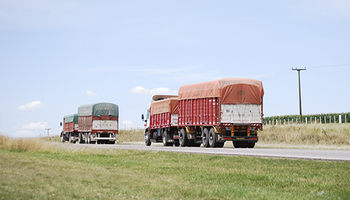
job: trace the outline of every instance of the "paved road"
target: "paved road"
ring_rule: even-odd
[[[105,145],[87,144],[79,144],[78,146],[95,148],[112,149],[129,149],[138,150],[159,151],[163,151],[185,153],[211,154],[216,155],[241,156],[269,157],[278,158],[306,159],[321,160],[346,161],[350,161],[350,150],[329,150],[307,149],[275,149],[255,148],[251,149],[231,148],[215,148],[193,147],[166,147],[157,145],[147,146],[143,145],[127,144]]]

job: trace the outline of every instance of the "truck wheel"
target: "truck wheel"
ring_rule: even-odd
[[[150,137],[148,133],[147,133],[145,137],[145,144],[146,146],[150,146],[151,144]]]
[[[79,132],[78,139],[78,143],[81,144],[83,143],[82,136],[81,132],[80,134]]]
[[[85,143],[85,144],[89,144],[90,142],[89,134],[86,134]]]
[[[240,147],[240,142],[238,141],[232,141],[234,147],[236,148],[240,148],[241,146]]]
[[[204,128],[203,131],[202,136],[203,134],[202,138],[202,142],[204,147],[209,147],[209,132],[207,128]]]
[[[255,142],[251,143],[248,143],[248,148],[254,148],[255,144]]]
[[[172,144],[168,142],[168,135],[166,130],[165,130],[162,135],[163,146],[171,146]]]
[[[214,146],[215,148],[215,146],[217,142],[216,143],[217,137],[217,136],[213,128],[211,128],[209,132],[209,146],[213,148]]]
[[[179,144],[181,147],[185,147],[187,144],[188,143],[186,131],[183,129],[181,129],[179,135]]]
[[[71,134],[68,134],[68,139],[69,137],[68,141],[69,139],[69,143],[73,143],[73,142]]]
[[[63,135],[61,135],[61,142],[64,143],[65,141]]]
[[[241,141],[241,148],[247,148],[248,146],[248,142],[245,141]]]

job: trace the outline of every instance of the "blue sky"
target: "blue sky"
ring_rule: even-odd
[[[64,115],[76,113],[78,107],[85,104],[101,102],[112,102],[120,106],[120,128],[143,127],[140,116],[148,107],[152,94],[176,94],[179,87],[183,85],[231,77],[254,78],[262,81],[265,89],[264,106],[264,116],[299,114],[297,72],[291,68],[308,68],[301,73],[303,114],[350,112],[350,78],[350,0],[295,0],[291,1],[257,0],[199,0],[181,1],[164,0],[136,1],[42,0],[0,0],[0,133],[17,137],[34,137],[45,134],[45,129],[50,128],[50,134],[59,134],[62,129],[59,125]]]

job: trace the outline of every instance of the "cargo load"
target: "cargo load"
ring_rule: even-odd
[[[157,101],[152,101],[151,104],[151,123],[150,125],[152,129],[155,128],[161,128],[173,126],[177,126],[178,122],[178,98],[170,98]]]
[[[181,86],[178,93],[179,95],[179,100],[191,99],[195,99],[215,97],[219,98],[221,104],[261,104],[264,93],[262,82],[257,80],[251,79],[229,78],[222,79],[208,82],[206,82]]]
[[[69,132],[78,131],[78,114],[74,114],[70,115],[64,116],[63,123],[64,121],[63,127],[63,131],[65,132]]]

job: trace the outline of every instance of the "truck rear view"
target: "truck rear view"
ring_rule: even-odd
[[[92,104],[80,106],[78,109],[79,134],[78,139],[79,143],[84,143],[82,142],[89,143],[109,143],[114,144],[116,140],[116,136],[118,133],[119,109],[117,105],[110,103],[95,103],[97,104]]]
[[[263,98],[264,92],[262,82],[257,80],[251,79],[227,78],[213,81],[182,86],[179,90],[179,139],[180,146],[195,146],[201,143],[206,147],[222,147],[226,141],[232,141],[234,147],[253,148],[255,144],[258,140],[257,131],[262,128],[263,121]]]

